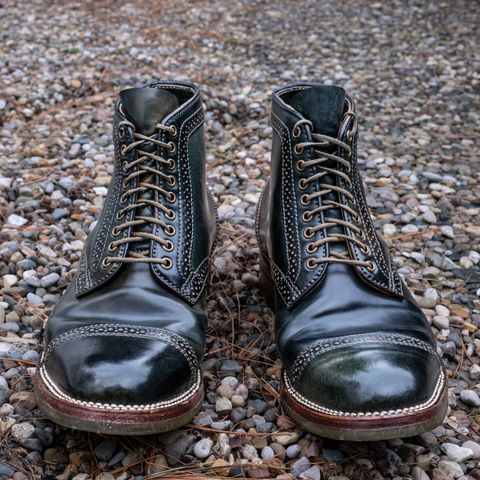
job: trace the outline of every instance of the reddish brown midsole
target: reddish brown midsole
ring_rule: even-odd
[[[305,419],[319,425],[323,425],[330,428],[341,429],[356,429],[360,430],[365,429],[387,429],[393,427],[401,427],[425,422],[440,414],[445,407],[447,400],[447,389],[445,388],[437,402],[430,407],[418,412],[378,416],[345,417],[326,414],[315,411],[303,405],[290,395],[286,389],[282,385],[281,392],[281,398],[288,406],[293,411]]]
[[[119,424],[123,425],[128,424],[152,423],[171,420],[186,414],[196,407],[203,398],[203,388],[201,388],[189,399],[183,403],[174,406],[161,408],[154,410],[136,411],[120,410],[108,410],[95,407],[76,405],[57,397],[50,392],[37,373],[34,378],[34,383],[37,395],[54,410],[63,415],[75,418],[98,423]]]

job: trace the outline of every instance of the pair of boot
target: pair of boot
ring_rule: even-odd
[[[261,286],[275,313],[275,338],[283,365],[281,401],[285,412],[304,429],[326,437],[355,440],[377,440],[411,435],[436,427],[444,418],[447,406],[445,377],[429,324],[394,268],[386,246],[373,229],[357,164],[357,119],[353,101],[342,88],[311,83],[297,83],[272,92],[273,139],[270,178],[261,197],[257,214],[257,234],[261,252],[260,262]],[[203,390],[201,368],[207,322],[205,297],[216,227],[215,205],[205,183],[204,116],[198,87],[185,82],[162,82],[122,91],[115,105],[113,135],[115,146],[114,172],[103,211],[85,246],[74,282],[69,286],[46,325],[44,349],[35,380],[37,400],[45,415],[60,424],[77,429],[114,434],[146,434],[171,430],[189,422],[203,403]]]

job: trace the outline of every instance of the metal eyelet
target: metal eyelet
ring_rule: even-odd
[[[356,232],[357,237],[362,240],[365,239],[365,232],[363,230],[359,230],[361,231]]]
[[[307,249],[307,253],[312,254],[316,252],[317,252],[318,248],[319,247],[313,244],[314,243],[309,243],[307,246],[306,251]]]
[[[352,220],[357,223],[361,222],[360,221],[360,215],[359,217],[358,213],[354,213],[353,215],[352,213]]]
[[[125,193],[120,196],[120,202],[121,204],[125,204],[127,201],[127,196]]]
[[[348,140],[348,141],[352,141],[353,137],[353,131],[351,130],[349,130],[346,135],[346,136]]]
[[[168,257],[164,257],[160,260],[162,260],[162,266],[166,269],[168,270],[172,268],[173,264],[172,260]]]
[[[365,246],[360,247],[361,252],[365,255],[369,255],[370,253],[370,249],[369,247],[365,245]]]
[[[313,216],[311,212],[309,211],[305,211],[302,217],[304,222],[308,223],[309,222],[313,219]]]
[[[295,138],[299,138],[301,134],[301,128],[299,126],[295,126],[292,131],[292,137]]]
[[[309,195],[305,194],[303,194],[300,200],[302,205],[305,206],[309,205],[310,204],[310,200]]]
[[[175,235],[176,231],[175,227],[172,225],[167,225],[164,230],[167,235],[171,236]]]
[[[176,150],[176,146],[174,142],[170,141],[171,142],[168,142],[169,147],[168,148],[169,152],[173,154]]]
[[[371,261],[366,262],[368,263],[367,268],[366,266],[367,270],[368,270],[372,272],[376,270],[376,268],[373,262]]]
[[[113,242],[111,242],[108,246],[108,248],[107,248],[109,252],[111,252],[115,251],[118,247],[113,245]]]
[[[350,201],[352,205],[356,206],[357,202],[355,197],[352,197],[352,199]]]
[[[305,169],[305,161],[301,160],[299,160],[296,165],[298,170],[300,171],[304,171]]]
[[[346,168],[346,170],[349,174],[351,172],[352,168],[350,164],[348,164]]]
[[[120,149],[121,156],[126,156],[128,153],[127,148],[128,150],[128,146],[126,144],[122,144],[121,148]]]
[[[312,238],[314,236],[314,232],[312,228],[309,227],[304,230],[304,234],[303,234],[305,238]]]
[[[119,138],[123,140],[125,138],[126,130],[124,126],[123,125],[118,128],[118,134]]]
[[[308,181],[306,179],[302,178],[299,182],[299,188],[303,190],[305,190],[308,186]]]
[[[130,183],[126,180],[128,179],[123,179],[122,184],[124,188],[128,188],[128,183]]]
[[[176,197],[175,193],[171,192],[169,192],[167,196],[167,200],[171,203],[174,203],[176,201]]]
[[[173,250],[174,246],[172,242],[171,241],[167,241],[164,245],[163,243],[162,245],[165,251],[170,252]]]
[[[174,176],[170,175],[167,179],[167,181],[168,185],[172,187],[175,186],[176,182],[176,180]]]
[[[169,133],[172,137],[176,137],[177,133],[177,127],[175,125],[171,125],[170,128]]]
[[[119,210],[116,214],[116,219],[119,220],[123,219],[125,214],[122,210]]]
[[[317,264],[314,259],[311,258],[307,260],[305,264],[306,264],[307,269],[312,270],[316,269],[317,265]]]
[[[112,229],[112,235],[115,237],[119,236],[121,233],[121,231],[117,226]]]
[[[294,153],[298,155],[301,155],[303,152],[304,148],[298,144],[297,143],[294,147]]]
[[[165,216],[170,220],[171,220],[175,219],[176,215],[174,211],[173,210],[169,210],[169,211],[165,213]]]
[[[167,168],[172,169],[176,168],[175,167],[175,161],[173,159],[169,159],[167,162]]]
[[[122,168],[124,172],[127,172],[129,168],[129,163],[127,161],[123,161],[122,164]]]
[[[105,268],[109,268],[107,267],[111,264],[110,260],[110,257],[104,257],[103,261],[102,262],[102,266]]]

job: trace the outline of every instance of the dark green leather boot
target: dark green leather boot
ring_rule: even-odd
[[[189,421],[201,405],[203,397],[200,364],[203,355],[206,323],[205,292],[216,225],[215,209],[205,185],[204,117],[199,91],[194,85],[180,82],[161,82],[144,87],[123,90],[115,106],[113,134],[115,146],[114,171],[105,204],[98,223],[86,242],[75,280],[66,291],[46,325],[45,348],[38,367],[35,384],[39,406],[48,417],[62,425],[83,430],[116,434],[146,434],[173,429]]]
[[[275,308],[275,330],[277,344],[284,366],[282,402],[289,415],[305,429],[327,437],[352,440],[376,440],[413,435],[437,426],[445,416],[447,407],[446,379],[436,352],[435,341],[426,319],[397,273],[385,245],[374,231],[357,165],[357,120],[353,102],[341,87],[302,83],[276,90],[272,96],[272,116],[273,140],[270,178],[259,204],[257,222],[261,256],[262,283]]]

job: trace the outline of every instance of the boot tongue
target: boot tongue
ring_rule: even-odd
[[[313,133],[326,135],[337,139],[342,118],[344,113],[345,97],[345,92],[342,88],[334,86],[324,86],[322,85],[313,87],[308,90],[300,91],[291,99],[290,105],[294,108],[313,124]],[[342,218],[340,209],[336,208],[332,208],[324,211],[324,216],[338,219]],[[330,245],[330,251],[345,252],[347,248],[344,242],[332,242]],[[328,228],[328,233],[331,237],[336,234],[345,234],[344,229],[340,225]],[[334,175],[330,174],[324,176],[321,181],[322,184],[330,184],[335,185],[337,180]],[[339,201],[338,192],[332,191],[322,198],[325,200]],[[326,161],[323,166],[334,168],[339,168],[338,164],[333,161]],[[334,153],[336,149],[335,145],[331,145],[318,149]]]
[[[338,131],[344,110],[345,100],[345,92],[342,88],[334,86],[317,85],[305,90],[298,91],[291,98],[289,104],[306,118],[312,122],[314,133],[322,134],[337,138]]]
[[[167,90],[151,87],[138,87],[124,90],[120,93],[120,98],[124,112],[129,121],[133,123],[138,131],[145,135],[150,135],[154,133],[156,125],[161,122],[163,118],[174,110],[179,105],[177,97],[172,93]]]
[[[152,136],[156,129],[156,125],[160,122],[179,105],[177,97],[167,90],[151,87],[145,87],[143,88],[134,88],[123,90],[120,94],[120,98],[125,116],[135,125],[136,131],[146,136]],[[149,250],[150,241],[146,239],[144,241],[132,243],[130,250],[146,254]],[[148,204],[142,207],[138,207],[136,211],[136,216],[152,217],[154,213],[152,206]],[[133,235],[137,232],[141,232],[152,233],[152,225],[147,223],[134,226],[132,230]],[[138,193],[137,202],[141,202],[142,199],[150,200],[154,200],[154,193],[151,189]],[[155,152],[157,146],[152,142],[145,142],[141,147],[142,151]],[[140,181],[148,183],[155,184],[154,174],[150,173],[141,175]]]

